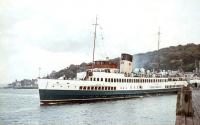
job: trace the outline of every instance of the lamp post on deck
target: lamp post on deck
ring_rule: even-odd
[[[40,78],[41,67],[39,67],[39,71],[38,78]]]

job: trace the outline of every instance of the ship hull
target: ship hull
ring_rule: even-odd
[[[43,89],[39,89],[40,99],[41,104],[57,104],[61,103],[80,102],[86,102],[93,101],[108,100],[117,99],[132,98],[144,95],[152,94],[169,93],[175,93],[181,88],[172,88],[170,89],[163,89],[145,90],[124,90],[106,91],[99,91],[77,90],[53,90]]]

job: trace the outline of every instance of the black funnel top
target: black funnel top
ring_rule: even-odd
[[[126,60],[132,62],[133,56],[129,54],[122,53],[121,56],[121,60]]]

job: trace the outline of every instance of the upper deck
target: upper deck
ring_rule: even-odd
[[[90,63],[91,64],[88,64],[86,68],[88,69],[92,69],[99,68],[100,69],[113,68],[117,69],[117,64],[114,63],[108,60],[104,61],[95,61],[94,64]]]

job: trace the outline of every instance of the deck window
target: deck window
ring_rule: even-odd
[[[108,78],[108,82],[110,82],[110,78]]]
[[[91,87],[91,90],[94,90],[94,87]]]
[[[110,87],[108,87],[108,90],[110,90]]]
[[[104,87],[102,87],[102,90],[104,90]]]
[[[95,87],[95,90],[97,90],[97,87]]]
[[[90,81],[92,81],[92,78],[90,78]]]
[[[105,87],[105,90],[107,90],[107,87]]]
[[[90,90],[90,87],[88,85],[87,90]]]
[[[103,81],[103,78],[101,78],[101,81]]]
[[[93,78],[93,81],[96,81],[96,78]]]
[[[99,78],[97,78],[97,81],[99,81]]]
[[[105,78],[105,82],[107,82],[107,78]]]
[[[121,79],[119,79],[119,82],[121,82]]]
[[[113,78],[111,78],[111,82],[113,82]]]
[[[86,90],[86,87],[84,85],[83,90]]]
[[[98,87],[98,90],[101,90],[101,87]]]
[[[114,87],[114,90],[116,90],[116,87]]]
[[[80,86],[79,89],[82,90],[82,86]]]

